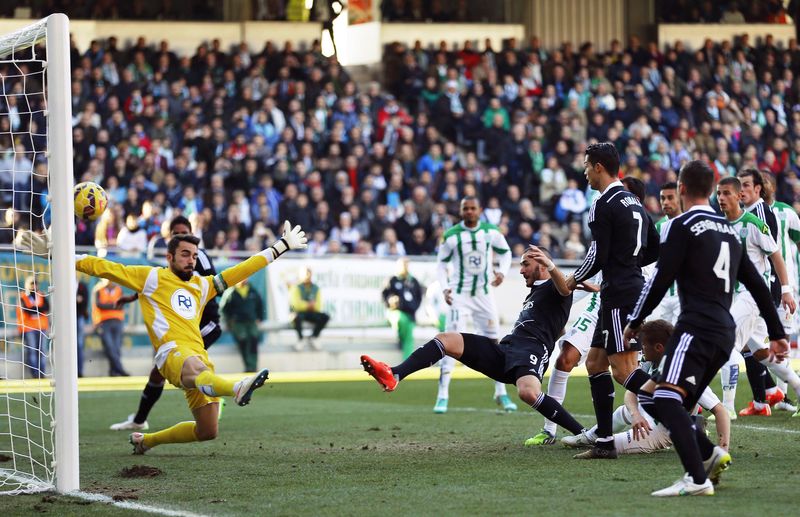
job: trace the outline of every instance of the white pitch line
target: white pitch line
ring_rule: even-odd
[[[205,515],[181,510],[175,510],[124,500],[118,501],[107,495],[80,491],[66,493],[65,495],[78,498],[89,501],[109,504],[116,507],[171,517],[206,517]]]
[[[796,430],[780,428],[773,428],[769,427],[757,426],[745,424],[732,423],[731,426],[733,428],[738,427],[751,430],[762,431],[766,431],[783,433],[792,434],[800,434],[800,430]]]

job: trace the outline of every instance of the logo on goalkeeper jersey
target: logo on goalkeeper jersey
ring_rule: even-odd
[[[177,314],[186,319],[189,320],[195,319],[197,312],[197,303],[194,297],[185,289],[181,288],[174,292],[171,297],[171,305],[173,309]]]

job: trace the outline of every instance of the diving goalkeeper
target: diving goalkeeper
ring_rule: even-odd
[[[158,445],[210,440],[217,436],[218,428],[219,397],[231,396],[240,407],[248,404],[254,391],[263,385],[268,377],[268,369],[263,369],[255,375],[234,383],[215,375],[214,368],[204,347],[198,324],[205,305],[210,299],[271,263],[287,251],[306,248],[307,240],[300,226],[292,227],[287,220],[281,238],[267,249],[214,276],[198,276],[193,274],[198,254],[199,239],[191,235],[175,235],[169,242],[167,250],[168,267],[128,266],[95,257],[83,255],[77,257],[76,269],[91,276],[106,278],[137,292],[145,324],[151,341],[155,349],[155,362],[159,371],[170,383],[183,390],[194,419],[154,433],[132,433],[129,438],[136,454],[141,454]],[[44,254],[49,244],[47,237],[27,232],[18,247],[30,249],[34,254]]]

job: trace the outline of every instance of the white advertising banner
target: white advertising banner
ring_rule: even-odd
[[[266,268],[269,320],[277,322],[290,322],[289,288],[298,282],[302,269],[308,267],[312,270],[313,280],[322,290],[323,311],[331,315],[331,323],[339,327],[370,327],[388,325],[381,293],[389,278],[395,274],[398,268],[396,259],[355,257],[305,258],[288,256],[274,262]],[[518,264],[514,264],[504,282],[497,288],[493,289],[499,313],[502,333],[509,332],[518,315],[522,303],[528,291],[519,273]],[[411,258],[409,269],[412,275],[420,282],[427,293],[417,316],[418,324],[433,326],[442,304],[436,279],[436,261]],[[576,317],[585,304],[582,300],[573,309],[570,322]]]

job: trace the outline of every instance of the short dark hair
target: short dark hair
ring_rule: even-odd
[[[675,182],[666,182],[660,186],[660,191],[669,190],[677,190],[677,183]]]
[[[742,178],[751,177],[754,185],[761,187],[761,197],[765,197],[765,189],[764,180],[761,172],[753,167],[748,167],[743,169],[737,173],[736,177],[742,179]]]
[[[173,255],[175,254],[181,242],[187,242],[196,246],[199,246],[200,240],[199,238],[193,235],[185,234],[180,234],[172,237],[169,241],[167,249],[167,253]]]
[[[694,160],[688,162],[680,169],[679,180],[686,190],[687,195],[694,198],[709,198],[712,192],[714,181],[714,173],[708,164],[700,160]]]
[[[610,176],[618,176],[620,160],[617,150],[613,144],[609,142],[592,143],[586,148],[585,155],[588,162],[593,165],[601,164]]]
[[[465,196],[461,199],[461,204],[468,201],[472,201],[476,202],[479,207],[482,207],[481,202],[479,198],[475,196],[469,195]]]
[[[620,180],[628,191],[635,195],[639,200],[643,205],[646,194],[646,188],[644,182],[639,179],[632,176],[626,176]]]
[[[674,331],[673,325],[669,322],[660,318],[659,320],[654,320],[644,323],[640,329],[639,336],[641,342],[647,341],[649,343],[660,343],[665,346]]]
[[[188,226],[189,229],[192,230],[192,225],[188,218],[182,215],[177,215],[170,221],[169,228],[170,234],[174,230],[175,226],[179,225],[183,225]]]
[[[724,186],[731,185],[737,193],[741,191],[741,181],[736,177],[726,177],[719,180],[718,187]]]

